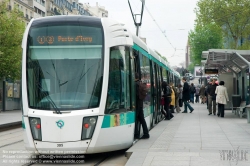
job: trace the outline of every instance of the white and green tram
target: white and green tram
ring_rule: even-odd
[[[159,102],[161,89],[160,85],[163,79],[176,84],[180,82],[180,77],[178,73],[169,67],[167,63],[162,59],[139,38],[131,34],[129,30],[122,24],[116,21],[106,18],[100,18],[84,16],[54,16],[32,19],[28,25],[23,37],[22,46],[23,50],[22,65],[22,99],[23,127],[25,131],[25,146],[27,150],[35,151],[40,154],[56,153],[78,154],[76,153],[86,154],[113,151],[130,147],[135,140],[134,135],[135,127],[141,128],[136,119],[135,101],[135,87],[134,80],[135,72],[138,72],[142,81],[146,83],[148,87],[148,94],[144,101],[144,113],[148,128],[150,129],[162,119]]]

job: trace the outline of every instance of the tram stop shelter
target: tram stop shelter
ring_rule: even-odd
[[[246,105],[250,104],[249,89],[250,81],[249,77],[250,73],[250,50],[243,50],[223,49],[210,49],[207,51],[203,51],[202,54],[202,58],[206,60],[202,60],[202,64],[204,65],[204,70],[211,69],[217,69],[218,71],[218,79],[225,82],[225,87],[228,87],[227,88],[229,99],[231,102],[233,96],[240,96],[241,100],[242,101],[246,101]],[[232,107],[232,104],[229,103],[224,107],[228,109]]]

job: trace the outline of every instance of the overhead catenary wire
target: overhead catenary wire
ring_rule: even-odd
[[[145,8],[147,12],[148,12],[150,16],[153,20],[159,29],[165,37],[170,44],[174,49],[176,49],[170,41],[166,35],[157,22],[149,10],[145,4]]]
[[[170,41],[165,33],[161,28],[153,16],[145,4],[145,8],[147,12],[148,12],[150,16],[153,20],[161,32],[169,43],[174,50],[174,52],[172,56],[171,57],[175,56],[176,49]]]

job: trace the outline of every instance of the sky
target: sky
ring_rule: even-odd
[[[185,61],[185,55],[189,31],[194,29],[194,27],[196,16],[194,12],[195,7],[198,0],[145,0],[145,6],[143,15],[142,20],[142,24],[139,30],[139,36],[147,39],[147,44],[150,48],[159,52],[163,56],[165,56],[170,63],[171,66],[178,66]],[[136,34],[136,29],[129,6],[128,0],[79,0],[79,2],[84,3],[88,3],[92,6],[95,6],[97,1],[99,6],[104,6],[108,13],[108,17],[116,20],[120,22],[125,23],[132,33]],[[141,0],[129,0],[134,14],[140,14],[141,8]]]

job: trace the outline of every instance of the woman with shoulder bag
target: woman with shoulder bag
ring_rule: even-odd
[[[220,117],[218,116],[224,117],[224,107],[226,103],[227,105],[227,101],[229,101],[227,90],[226,86],[225,88],[224,85],[224,81],[220,81],[219,86],[217,86],[215,91],[216,97],[216,103],[218,103],[218,111],[217,116]]]

